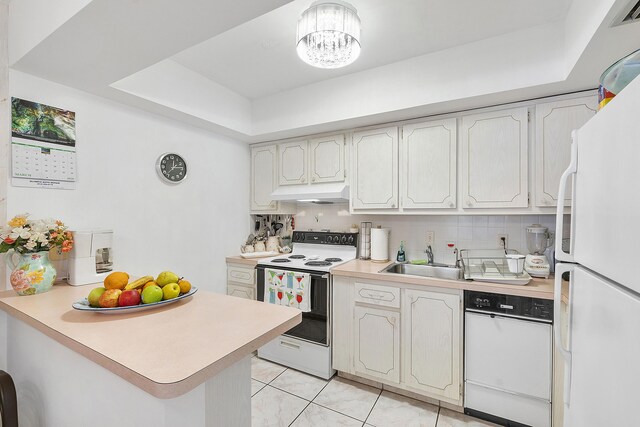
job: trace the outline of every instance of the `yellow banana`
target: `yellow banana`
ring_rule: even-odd
[[[155,279],[154,278],[153,276],[144,276],[130,283],[125,286],[124,290],[129,290],[141,288],[147,283]]]

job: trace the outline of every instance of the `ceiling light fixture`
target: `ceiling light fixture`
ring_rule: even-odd
[[[348,3],[337,0],[329,2],[320,0],[313,3],[302,15],[298,22],[297,31],[297,53],[303,61],[313,66],[321,68],[339,68],[350,64],[357,59],[361,51],[360,38],[360,19],[355,8]]]

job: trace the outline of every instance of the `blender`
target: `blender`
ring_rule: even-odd
[[[527,237],[526,235],[527,246],[529,253],[525,258],[525,263],[524,268],[531,276],[538,277],[548,278],[550,273],[550,266],[549,261],[544,253],[547,248],[553,246],[553,234],[548,232],[548,228],[538,224],[534,224],[526,227]]]

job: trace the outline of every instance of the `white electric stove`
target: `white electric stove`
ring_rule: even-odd
[[[291,253],[259,260],[257,267],[257,300],[282,305],[290,302],[290,307],[301,307],[301,303],[296,303],[296,280],[307,280],[307,288],[303,290],[304,298],[309,298],[307,309],[302,311],[302,322],[279,337],[259,349],[258,356],[295,369],[328,379],[335,373],[331,366],[331,291],[332,281],[330,269],[357,258],[357,233],[320,232],[316,231],[294,231],[293,236],[293,249]],[[286,298],[287,293],[291,299]]]

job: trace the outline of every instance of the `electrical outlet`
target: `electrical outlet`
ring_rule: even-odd
[[[503,249],[507,249],[508,247],[508,235],[506,234],[497,234],[497,247]]]
[[[433,245],[434,243],[435,238],[434,237],[434,232],[432,231],[427,231],[426,236],[426,244],[429,245]]]

